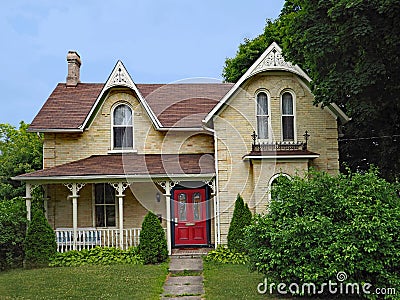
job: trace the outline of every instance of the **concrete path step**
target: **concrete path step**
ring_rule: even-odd
[[[204,295],[203,276],[202,277],[203,265],[202,258],[175,257],[171,255],[170,260],[169,269],[170,273],[163,287],[164,290],[160,298],[166,300],[178,299],[181,300],[201,300],[201,296]],[[178,276],[174,276],[174,274],[178,274]]]

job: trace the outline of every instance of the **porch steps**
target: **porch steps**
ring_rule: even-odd
[[[181,259],[190,258],[201,258],[206,255],[211,250],[213,250],[213,248],[200,248],[188,249],[185,248],[181,249],[173,249],[170,257],[173,258],[183,258]]]

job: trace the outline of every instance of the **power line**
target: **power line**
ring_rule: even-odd
[[[374,140],[388,138],[392,139],[393,141],[397,141],[397,138],[400,138],[400,135],[387,135],[383,136],[376,136],[368,137],[350,138],[340,138],[337,140],[341,142],[344,141],[352,141],[369,140]]]

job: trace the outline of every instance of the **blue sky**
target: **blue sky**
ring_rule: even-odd
[[[136,83],[169,83],[188,78],[205,77],[220,79],[224,63],[226,57],[233,57],[244,38],[253,38],[262,32],[267,18],[275,19],[283,6],[284,0],[276,0],[218,1],[214,0],[192,1],[183,0],[137,1],[122,0],[118,1],[86,0],[55,1],[51,0],[16,0],[3,2],[0,14],[1,57],[0,62],[0,85],[2,93],[0,111],[0,123],[18,124],[21,120],[30,123],[58,82],[65,82],[67,71],[66,57],[68,50],[77,50],[82,59],[81,76],[82,82],[105,82],[117,60],[121,59]]]

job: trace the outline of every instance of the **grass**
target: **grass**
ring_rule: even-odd
[[[205,291],[207,299],[216,299],[220,300],[229,299],[284,299],[281,297],[278,298],[267,294],[265,295],[258,294],[257,289],[258,284],[263,281],[264,277],[257,273],[250,273],[246,265],[226,264],[221,264],[213,262],[204,262],[203,269]]]
[[[125,265],[103,266],[91,266],[37,269],[31,270],[21,270],[21,269],[0,273],[0,299],[115,299],[159,299],[159,296],[162,292],[162,287],[166,278],[168,265],[165,263],[158,265]]]

